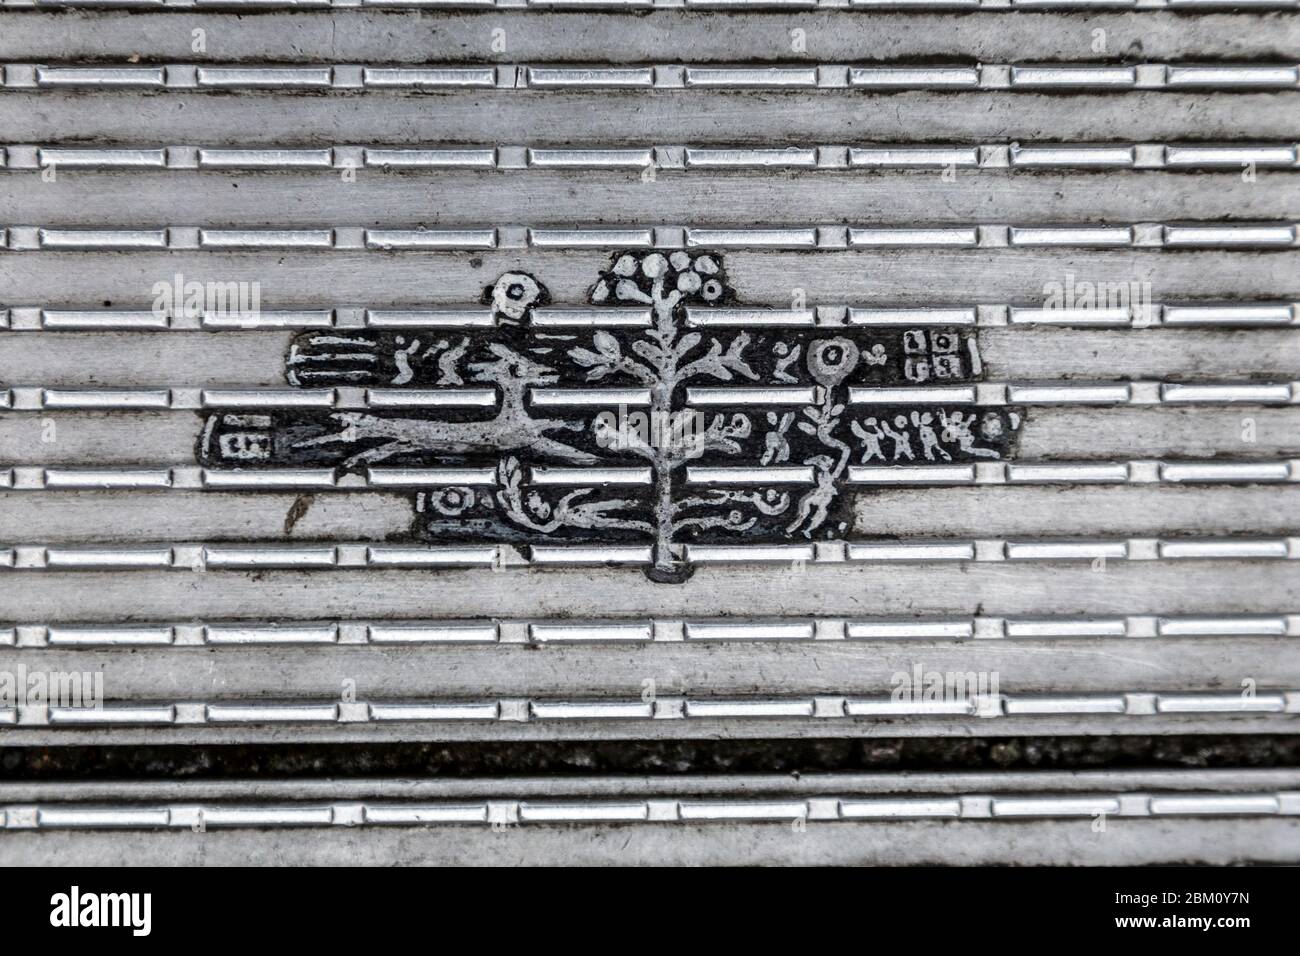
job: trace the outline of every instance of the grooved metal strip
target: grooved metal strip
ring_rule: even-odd
[[[408,407],[455,408],[492,408],[499,403],[493,388],[381,389],[352,388],[306,389],[194,389],[190,388],[90,389],[14,386],[0,395],[0,407],[21,411],[67,410],[192,411],[207,409],[270,408],[331,408],[346,409]],[[904,403],[995,406],[1010,405],[1284,405],[1300,403],[1300,382],[1194,383],[1123,381],[1102,383],[1033,383],[987,382],[969,386],[851,387],[847,403],[864,406]],[[686,404],[693,407],[796,406],[812,402],[813,388],[749,387],[688,388]],[[649,404],[647,391],[590,387],[586,389],[530,389],[529,398],[538,406],[606,406]]]
[[[744,248],[833,251],[860,248],[998,248],[1021,247],[1085,248],[1142,248],[1147,251],[1192,248],[1284,250],[1298,246],[1295,221],[1266,224],[1164,224],[1149,222],[1124,226],[1049,226],[981,225],[930,227],[896,225],[872,226],[809,226],[800,229],[752,228],[711,228],[707,226],[657,226],[640,229],[539,229],[520,226],[486,226],[480,229],[364,229],[341,225],[331,229],[214,229],[197,226],[167,226],[161,229],[53,229],[42,226],[7,226],[9,252],[46,250],[110,251],[133,250],[210,250],[387,251],[490,250],[494,248],[583,248],[616,246],[651,248]]]
[[[237,546],[190,544],[121,547],[20,544],[0,549],[0,571],[79,570],[156,570],[357,569],[380,567],[434,568],[617,565],[650,564],[650,547],[534,545],[521,549],[506,545],[397,546],[341,544],[291,546],[251,542]],[[949,562],[1166,561],[1170,560],[1283,561],[1300,559],[1300,537],[1177,537],[1173,538],[924,540],[903,542],[856,540],[800,545],[684,545],[688,559],[701,564],[914,563]]]
[[[713,720],[779,719],[784,720],[888,720],[911,717],[1015,720],[1021,718],[1085,713],[1115,721],[1169,714],[1226,716],[1275,715],[1289,724],[1300,712],[1300,690],[1286,690],[1233,693],[1156,693],[1140,690],[1127,690],[1104,694],[1061,696],[979,693],[966,696],[947,694],[942,699],[917,696],[862,697],[840,694],[794,697],[701,698],[697,697],[658,697],[651,699],[505,699],[390,701],[363,700],[336,702],[295,701],[215,702],[191,701],[124,705],[112,702],[88,706],[21,705],[16,708],[0,708],[0,719],[24,728],[151,726],[357,724],[451,722],[499,722]]]
[[[828,145],[770,148],[658,145],[644,148],[492,146],[470,148],[450,145],[407,148],[342,145],[319,149],[170,146],[65,147],[12,144],[2,148],[7,159],[0,167],[14,172],[51,167],[67,169],[265,170],[272,171],[310,169],[354,170],[362,166],[431,172],[460,168],[513,170],[546,169],[653,169],[665,171],[786,168],[844,172],[886,169],[943,169],[951,167],[1010,170],[1073,169],[1193,170],[1300,169],[1296,143],[1086,143],[1072,144],[1023,142],[936,146],[901,143],[876,145]]]
[[[1144,330],[1150,328],[1269,328],[1300,325],[1300,302],[1170,302],[1101,308],[995,304],[933,306],[823,305],[794,309],[763,307],[733,308],[688,308],[687,322],[694,327],[794,327],[817,326],[1029,328],[1043,326]],[[195,313],[94,308],[64,309],[35,306],[16,306],[0,310],[0,329],[29,332],[120,331],[239,331],[351,328],[483,328],[497,325],[492,311],[474,306],[398,310],[337,305],[333,307]],[[602,328],[647,327],[650,322],[649,310],[601,308],[576,305],[535,310],[533,325],[560,328]]]
[[[584,621],[514,620],[462,621],[340,621],[294,624],[235,622],[150,624],[135,626],[115,624],[19,624],[0,628],[0,647],[54,648],[238,646],[425,645],[434,647],[482,644],[597,644],[722,642],[1004,640],[1204,639],[1209,638],[1300,637],[1300,613],[1204,616],[1141,614],[1104,617],[1007,618],[982,616],[968,618],[858,619],[700,620]]]
[[[215,470],[189,466],[114,468],[15,466],[0,468],[0,488],[18,491],[143,489],[210,490],[219,491],[285,489],[355,491],[458,486],[496,487],[500,484],[494,468],[370,468],[363,474],[340,474],[333,469]],[[970,465],[916,464],[851,465],[847,471],[848,483],[871,486],[1106,485],[1126,484],[1243,485],[1300,481],[1300,460],[1195,461],[1114,461],[979,463]],[[687,466],[685,483],[717,486],[813,484],[812,470],[803,466]],[[650,485],[652,476],[646,468],[570,469],[551,467],[532,469],[532,480],[542,485]],[[425,402],[421,406],[456,407],[456,403]]]
[[[391,90],[539,89],[672,90],[704,89],[833,90],[858,92],[912,90],[971,91],[1027,91],[1058,90],[1106,92],[1197,90],[1219,92],[1296,89],[1300,83],[1300,67],[1296,63],[1191,65],[1187,64],[1143,63],[1132,66],[1061,64],[1024,65],[984,64],[965,66],[813,64],[795,67],[666,64],[592,67],[487,64],[431,68],[366,65],[234,66],[197,66],[192,64],[65,66],[10,62],[4,65],[4,86],[0,89],[139,88],[174,91],[295,89],[360,91]]]
[[[8,251],[71,250],[207,250],[388,251],[485,250],[499,248],[583,249],[596,247],[818,250],[917,248],[1127,248],[1161,250],[1192,249],[1291,249],[1300,245],[1295,221],[1258,224],[1144,223],[1122,226],[1028,226],[997,224],[933,227],[899,225],[845,226],[818,225],[801,228],[662,226],[616,230],[578,227],[561,229],[499,226],[470,229],[370,229],[347,226],[319,229],[224,229],[193,226],[170,226],[159,229],[70,229],[12,225],[5,229]]]
[[[1100,793],[1083,796],[1051,794],[1024,796],[981,794],[946,797],[873,798],[833,794],[799,800],[719,799],[715,800],[662,798],[634,801],[580,799],[524,801],[494,798],[471,802],[432,802],[398,801],[333,803],[154,804],[134,805],[60,803],[0,805],[0,826],[7,830],[121,830],[234,828],[499,826],[573,824],[593,826],[615,823],[734,823],[738,821],[816,822],[1066,818],[1155,818],[1170,817],[1219,818],[1300,815],[1300,791],[1257,793],[1211,793],[1170,795],[1141,793]]]

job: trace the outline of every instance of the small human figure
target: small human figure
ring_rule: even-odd
[[[884,436],[875,417],[868,417],[861,425],[855,421],[851,422],[850,426],[853,433],[864,442],[864,451],[860,461],[864,464],[877,458],[882,461],[886,460],[880,440]]]
[[[927,460],[935,460],[935,452],[946,461],[952,461],[951,455],[942,447],[938,435],[932,425],[933,417],[930,412],[919,413],[914,410],[911,414],[911,422],[916,427],[922,446],[922,451]]]
[[[787,461],[790,455],[790,447],[785,435],[795,417],[793,412],[788,412],[781,416],[779,420],[775,412],[768,412],[766,418],[769,424],[775,427],[767,432],[764,438],[765,444],[765,450],[759,462],[764,465]]]
[[[911,444],[907,419],[901,414],[894,419],[894,425],[901,431],[896,431],[892,428],[887,420],[882,420],[881,425],[884,432],[894,443],[892,460],[897,461],[903,458],[914,460],[915,456]]]

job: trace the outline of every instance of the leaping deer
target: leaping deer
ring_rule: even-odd
[[[463,454],[477,451],[529,449],[576,463],[593,465],[599,458],[545,435],[551,430],[582,431],[585,426],[581,421],[530,417],[524,401],[528,386],[555,383],[559,377],[548,367],[519,354],[501,343],[488,343],[487,348],[498,358],[468,365],[474,381],[498,385],[502,398],[496,415],[488,421],[457,422],[397,417],[383,417],[361,412],[337,413],[331,416],[341,427],[338,432],[298,442],[296,448],[381,439],[382,443],[351,456],[341,464],[347,469],[372,464],[406,453]]]

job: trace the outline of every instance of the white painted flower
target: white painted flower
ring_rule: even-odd
[[[523,318],[528,309],[542,297],[543,289],[537,281],[525,273],[505,273],[496,282],[491,290],[491,303],[493,310],[501,316],[517,321]]]

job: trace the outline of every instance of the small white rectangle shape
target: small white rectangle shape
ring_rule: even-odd
[[[969,484],[975,482],[975,465],[938,465],[888,466],[849,466],[848,481],[853,484],[898,485]]]
[[[847,313],[848,323],[852,325],[883,326],[915,326],[919,325],[960,326],[972,326],[976,323],[977,313],[974,308],[913,308],[879,309],[849,308]]]
[[[529,625],[529,636],[531,640],[541,643],[558,642],[562,643],[571,642],[579,643],[594,642],[648,642],[653,639],[651,623],[599,624],[549,624],[535,623]]]
[[[924,228],[892,227],[849,227],[849,246],[875,248],[884,247],[975,247],[978,242],[976,227],[946,227]]]
[[[285,488],[289,489],[330,488],[335,487],[335,473],[328,469],[294,469],[258,471],[254,470],[231,469],[227,470],[202,469],[202,484],[207,488],[242,489],[262,489]]]
[[[974,714],[974,705],[969,699],[949,700],[877,700],[849,699],[846,703],[846,713],[850,716],[878,717],[899,716],[968,716]]]
[[[530,470],[533,483],[541,485],[649,485],[652,480],[651,469],[647,467],[585,467],[533,466]]]
[[[692,821],[788,820],[804,818],[807,814],[807,802],[799,800],[771,801],[745,800],[720,801],[684,800],[679,803],[679,812],[681,820]]]
[[[43,389],[42,394],[42,405],[49,409],[169,409],[171,400],[169,389]]]
[[[1283,539],[1258,539],[1178,540],[1161,541],[1159,547],[1160,557],[1170,559],[1219,559],[1238,560],[1261,559],[1284,559],[1288,557],[1287,542]]]
[[[901,561],[914,562],[960,560],[975,560],[975,543],[968,541],[955,542],[893,543],[851,543],[848,547],[848,560],[853,561]]]
[[[811,545],[708,545],[688,544],[687,548],[688,558],[693,561],[703,563],[788,563],[813,561],[815,552]]]
[[[497,399],[495,390],[490,388],[482,389],[439,388],[434,389],[374,388],[366,390],[366,404],[375,407],[447,407],[486,408],[495,406]]]
[[[1031,818],[1036,817],[1094,817],[1109,814],[1117,814],[1121,808],[1118,797],[1062,797],[1058,796],[1042,797],[1012,798],[999,796],[994,798],[992,804],[993,817]]]
[[[958,798],[881,799],[848,799],[839,801],[839,816],[844,819],[915,819],[938,818],[957,819],[961,814],[961,804]]]
[[[333,162],[333,149],[255,149],[220,148],[202,148],[197,151],[200,168],[330,168]]]
[[[1202,795],[1168,796],[1152,796],[1150,803],[1151,814],[1157,816],[1200,815],[1204,816],[1227,815],[1270,815],[1280,812],[1280,800],[1274,795],[1227,794],[1208,794]]]
[[[650,404],[651,396],[649,389],[607,388],[575,389],[565,388],[531,388],[529,394],[532,405],[540,407],[573,406],[598,407],[611,409],[620,406],[646,406]]]
[[[975,386],[900,387],[851,387],[849,391],[849,404],[973,404],[976,400]]]
[[[530,563],[541,565],[619,565],[628,564],[639,565],[652,563],[651,547],[646,546],[580,546],[534,546],[529,547]]]
[[[756,388],[736,387],[687,387],[686,404],[693,406],[775,405],[809,405],[814,403],[814,391],[813,387],[787,386],[769,386]]]
[[[49,711],[49,723],[57,725],[97,726],[102,725],[167,725],[173,723],[175,718],[175,709],[172,705],[145,706],[88,707],[51,707]]]
[[[653,232],[648,229],[528,229],[529,244],[538,248],[603,249],[613,247],[648,248],[653,245]]]
[[[488,807],[486,803],[465,805],[440,804],[436,805],[400,805],[368,804],[363,807],[364,822],[371,825],[409,825],[480,824],[488,822]]]
[[[1132,314],[1128,308],[1031,308],[1014,306],[1009,309],[1009,320],[1011,324],[1037,324],[1079,326],[1129,326],[1132,322]]]
[[[496,86],[496,71],[494,67],[395,68],[381,68],[365,67],[362,72],[363,85],[369,87],[421,87],[490,88]]]
[[[1081,541],[1035,542],[1008,541],[1006,545],[1006,555],[1008,560],[1090,560],[1103,559],[1122,560],[1127,557],[1127,542],[1121,541]]]
[[[162,168],[166,166],[166,155],[164,149],[112,149],[90,148],[49,148],[43,147],[38,150],[38,164],[43,167],[88,168]]]
[[[747,623],[687,622],[685,626],[685,635],[688,640],[711,641],[773,641],[812,640],[814,636],[814,626],[811,622],[775,623],[751,622]]]
[[[314,627],[292,626],[262,626],[210,625],[204,628],[205,643],[216,645],[281,645],[326,644],[336,643],[338,639],[338,628],[333,625]]]
[[[1111,384],[1081,385],[1013,385],[1008,386],[1008,401],[1013,404],[1125,404],[1131,399],[1131,386],[1126,383]]]
[[[707,67],[687,66],[685,76],[686,85],[694,87],[773,88],[815,88],[817,84],[817,69],[813,67],[786,68],[780,67]]]
[[[687,148],[684,153],[687,167],[721,168],[736,167],[815,167],[817,163],[816,149],[789,147],[785,148],[760,148],[738,149],[712,148]]]
[[[248,87],[303,88],[327,88],[332,84],[333,72],[332,67],[198,67],[196,75],[197,84],[201,87],[220,87],[225,88]]]
[[[855,67],[850,69],[849,83],[853,87],[904,88],[926,89],[931,88],[973,88],[979,85],[979,69],[975,67]]]
[[[60,67],[36,66],[36,84],[41,87],[68,86],[116,87],[162,87],[165,81],[163,67]]]
[[[414,624],[371,624],[367,630],[369,642],[377,644],[443,643],[495,643],[498,639],[498,629],[496,624],[452,624],[436,625]]]
[[[1005,713],[1009,716],[1044,716],[1068,714],[1122,714],[1126,712],[1126,702],[1122,696],[1087,696],[1081,695],[1066,697],[1045,697],[1007,698],[1004,703]]]
[[[1184,167],[1209,167],[1242,168],[1248,165],[1265,166],[1293,166],[1296,162],[1296,149],[1291,146],[1188,146],[1170,145],[1165,147],[1164,156],[1166,166],[1175,168]]]
[[[402,703],[371,703],[368,710],[370,719],[377,721],[495,721],[500,715],[499,702],[487,702]]]
[[[1288,632],[1286,617],[1223,617],[1219,618],[1164,618],[1159,620],[1159,634],[1163,637],[1211,636],[1285,636]]]
[[[166,229],[149,230],[107,229],[58,229],[40,228],[38,232],[38,242],[42,249],[78,250],[161,250],[167,249],[168,233]]]
[[[44,484],[47,489],[108,489],[131,488],[166,488],[172,485],[171,469],[102,470],[49,468],[44,471]]]
[[[1101,227],[1033,227],[1012,226],[1009,233],[1011,246],[1059,246],[1120,247],[1130,245],[1132,241],[1132,228],[1127,226]]]
[[[1284,713],[1287,704],[1281,694],[1267,694],[1249,695],[1243,694],[1215,694],[1157,695],[1156,712],[1163,713]]]
[[[1013,66],[1011,70],[1011,87],[1032,88],[1071,88],[1090,87],[1125,88],[1136,84],[1136,72],[1133,67],[1053,66],[1028,67],[1024,66]]]
[[[1165,325],[1187,326],[1204,325],[1237,325],[1244,326],[1267,325],[1290,325],[1295,317],[1291,304],[1281,304],[1246,306],[1220,305],[1198,306],[1165,306],[1163,321]]]
[[[205,547],[203,551],[204,563],[207,568],[279,568],[332,567],[336,565],[337,556],[335,547],[278,547],[248,548]]]
[[[532,700],[529,704],[529,710],[532,717],[538,719],[568,719],[591,720],[626,719],[650,719],[653,715],[653,704],[648,702],[632,701],[547,701]]]
[[[621,308],[617,307],[573,308],[548,307],[534,309],[531,314],[531,326],[544,328],[565,327],[595,328],[600,327],[629,327],[640,328],[649,327],[652,322],[651,310],[647,308]]]
[[[1008,469],[1008,480],[1012,483],[1122,483],[1127,481],[1129,476],[1129,464],[1122,462],[1059,462],[1034,464],[1009,464]]]
[[[686,228],[686,243],[688,247],[732,248],[811,249],[817,245],[816,228]]]
[[[231,828],[246,827],[253,828],[299,826],[329,826],[334,823],[333,807],[249,807],[231,806],[213,807],[202,807],[200,819],[205,827],[218,827]]]
[[[654,159],[652,149],[578,149],[572,148],[550,149],[529,148],[527,152],[529,166],[553,168],[641,168],[653,165]]]
[[[53,547],[47,549],[45,563],[48,568],[92,569],[168,568],[172,564],[172,553],[170,548],[73,548]]]
[[[37,809],[36,817],[37,827],[45,829],[145,829],[164,828],[170,825],[170,810],[164,807],[94,808],[75,806],[62,807],[44,806]]]
[[[1245,87],[1288,88],[1296,86],[1298,78],[1297,67],[1293,66],[1172,66],[1168,67],[1166,84],[1172,88]]]
[[[879,168],[884,167],[945,167],[949,166],[968,167],[978,166],[978,147],[883,147],[861,148],[849,148],[849,165],[855,167]]]
[[[53,626],[47,629],[46,641],[52,646],[66,646],[75,647],[161,645],[170,645],[174,638],[174,629],[170,626],[146,627],[87,627]]]
[[[204,708],[207,720],[214,723],[237,723],[244,724],[267,723],[310,723],[333,722],[338,719],[338,704],[289,704],[285,705],[263,704],[209,704]]]
[[[456,327],[492,327],[495,323],[495,317],[491,309],[478,309],[393,310],[366,310],[366,326],[380,328],[433,328]]]
[[[810,326],[815,324],[815,311],[811,309],[791,310],[748,308],[697,308],[687,307],[687,323],[694,327],[699,327]]]
[[[1127,636],[1127,626],[1124,618],[1101,618],[1065,619],[1018,620],[1008,619],[1004,625],[1007,638],[1016,639],[1090,637],[1107,637],[1118,638]]]
[[[653,86],[654,76],[652,67],[560,68],[527,67],[527,86],[539,88],[579,87],[584,88],[643,88]]]
[[[492,228],[479,229],[365,229],[365,244],[368,249],[389,250],[462,250],[493,249],[496,245],[496,230]]]
[[[1287,481],[1291,473],[1289,464],[1284,461],[1271,462],[1165,462],[1160,465],[1160,480],[1175,483],[1256,482],[1270,482]]]
[[[489,466],[484,467],[400,468],[374,467],[367,469],[367,484],[371,487],[388,488],[463,486],[494,486],[496,482],[496,468]]]
[[[973,637],[973,623],[969,620],[955,621],[876,621],[850,622],[847,626],[847,637],[852,640],[884,640],[907,639],[944,640],[965,640]]]
[[[1022,167],[1052,167],[1067,166],[1077,167],[1126,168],[1134,164],[1134,148],[1129,146],[1030,146],[1011,149],[1010,157],[1012,165]]]
[[[259,249],[292,248],[329,249],[333,247],[334,233],[332,229],[199,229],[199,246],[206,249]]]
[[[813,717],[815,703],[810,699],[778,700],[696,700],[686,700],[685,711],[687,717],[716,719],[739,718],[766,718]]]
[[[331,408],[336,402],[336,393],[334,389],[284,389],[263,388],[259,389],[205,389],[201,391],[201,403],[204,408]]]
[[[1272,383],[1244,384],[1162,384],[1161,389],[1161,400],[1167,403],[1234,403],[1287,404],[1292,398],[1292,389],[1289,383]]]
[[[1242,226],[1164,226],[1164,242],[1167,247],[1205,247],[1209,248],[1230,247],[1287,247],[1294,244],[1296,236],[1294,225],[1276,225]]]
[[[367,565],[379,567],[447,567],[492,566],[497,562],[498,552],[496,545],[476,545],[452,546],[430,547],[375,546],[367,548]]]
[[[44,310],[40,313],[42,328],[54,330],[125,330],[166,329],[169,325],[169,317],[166,311],[78,311]]]
[[[593,801],[580,803],[540,803],[520,802],[519,807],[520,822],[535,823],[601,823],[640,822],[648,819],[649,809],[645,802],[622,803]]]
[[[496,150],[491,148],[481,149],[384,149],[366,148],[363,155],[365,164],[370,167],[385,166],[396,168],[493,168],[496,162]]]

